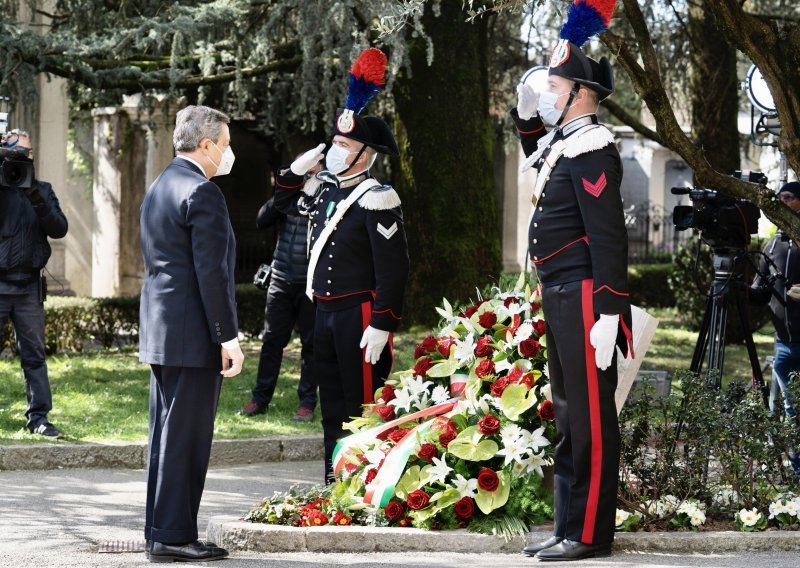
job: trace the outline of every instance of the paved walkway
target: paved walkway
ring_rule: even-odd
[[[42,568],[148,566],[142,553],[112,554],[97,554],[98,546],[102,541],[142,541],[142,522],[144,514],[145,474],[143,470],[93,470],[0,471],[0,567],[34,566]],[[200,513],[201,533],[211,515],[239,515],[262,497],[295,483],[314,482],[322,478],[321,462],[281,462],[242,466],[215,467],[210,470]],[[464,555],[432,552],[424,555],[378,554],[327,555],[314,553],[262,555],[251,553],[235,553],[234,558],[218,563],[201,565],[225,568],[355,566],[359,567],[412,566],[437,568],[494,567],[528,567],[539,562],[517,555]],[[645,554],[622,554],[603,560],[580,562],[580,568],[620,566],[628,568],[655,568],[665,566],[721,568],[797,568],[800,564],[800,552],[787,553],[689,556]]]

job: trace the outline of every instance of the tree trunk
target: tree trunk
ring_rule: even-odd
[[[696,143],[703,151],[712,167],[720,172],[731,174],[740,167],[740,155],[738,125],[738,85],[736,61],[736,50],[726,42],[722,33],[717,29],[704,1],[688,4],[688,30],[691,44],[689,82],[692,135]]]
[[[411,70],[399,76],[394,89],[397,113],[396,128],[401,155],[394,179],[404,203],[405,224],[410,248],[411,270],[407,296],[406,322],[430,323],[437,318],[433,307],[445,297],[454,302],[463,302],[480,288],[497,281],[501,269],[500,238],[492,166],[492,128],[489,114],[486,17],[466,24],[460,0],[442,0],[440,16],[435,15],[427,3],[422,21],[435,49],[432,66],[427,63],[427,43],[424,38],[409,36],[408,45]]]

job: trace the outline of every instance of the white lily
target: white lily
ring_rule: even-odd
[[[478,484],[477,479],[472,478],[468,480],[458,473],[453,483],[455,487],[459,492],[461,498],[466,497],[474,498],[477,494]]]
[[[376,465],[386,458],[386,454],[381,450],[380,446],[375,446],[374,448],[366,451],[363,454],[370,464]]]
[[[468,361],[471,361],[474,357],[474,350],[476,345],[475,343],[473,334],[470,332],[464,340],[456,340],[454,351],[454,355],[459,364],[462,365]]]
[[[414,397],[418,397],[420,394],[425,393],[427,394],[427,388],[434,383],[431,381],[426,381],[424,377],[420,376],[415,378],[407,378],[404,383],[405,388],[407,388]]]
[[[444,483],[449,473],[453,471],[452,467],[447,466],[444,454],[441,458],[435,457],[432,460],[434,465],[426,467],[427,473],[431,482],[437,481]]]
[[[511,444],[505,445],[502,449],[498,451],[496,455],[504,457],[504,466],[506,466],[513,461],[521,462],[525,453],[528,449],[516,442]]]
[[[504,446],[509,446],[514,444],[521,435],[522,429],[518,425],[514,424],[509,424],[504,426],[500,431],[501,440]]]
[[[550,442],[544,434],[545,429],[544,425],[531,433],[531,435],[527,445],[535,452],[544,447],[550,445]]]
[[[526,473],[535,473],[542,477],[544,476],[542,467],[553,464],[551,459],[546,459],[542,453],[536,453],[538,454],[533,454],[520,460],[519,463],[526,466]]]
[[[412,405],[416,402],[416,398],[407,387],[395,390],[395,398],[388,403],[389,405],[393,406],[398,410],[403,410],[406,412],[410,412]]]

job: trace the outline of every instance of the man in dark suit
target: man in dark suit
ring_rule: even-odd
[[[230,148],[229,117],[218,111],[204,106],[190,106],[178,112],[173,140],[177,156],[148,189],[141,210],[141,244],[146,274],[141,296],[140,329],[140,360],[151,365],[148,479],[145,534],[148,544],[146,552],[152,562],[217,560],[229,554],[212,543],[198,541],[197,516],[209,462],[215,415],[223,377],[233,377],[241,371],[243,356],[239,345],[234,286],[235,241],[223,192],[208,178],[229,173],[234,157]]]

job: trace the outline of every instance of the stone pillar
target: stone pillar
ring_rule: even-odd
[[[139,293],[141,288],[143,268],[139,239],[139,209],[144,195],[147,157],[147,145],[145,131],[133,121],[126,110],[117,108],[105,108],[93,110],[95,135],[94,146],[94,179],[93,183],[94,227],[92,243],[92,296],[107,296],[134,295]]]

